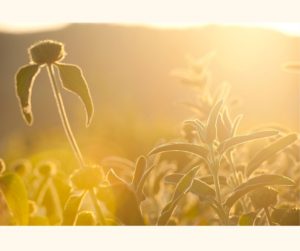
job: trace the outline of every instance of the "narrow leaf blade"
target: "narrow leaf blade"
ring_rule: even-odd
[[[199,145],[194,144],[182,143],[170,143],[172,144],[167,144],[159,146],[153,149],[149,154],[150,155],[156,154],[159,153],[173,151],[177,151],[195,154],[196,155],[202,158],[206,159],[208,154],[208,150],[205,148]]]
[[[227,151],[238,145],[242,144],[255,140],[273,136],[279,133],[276,131],[259,131],[261,132],[257,132],[245,135],[241,135],[230,138],[222,142],[218,148],[219,153],[222,154]]]
[[[202,199],[210,198],[214,198],[215,197],[215,193],[214,189],[210,187],[207,183],[200,179],[196,178],[194,178],[192,186],[190,187],[190,191],[198,196]],[[168,183],[175,184],[177,184],[179,181],[183,176],[183,174],[172,174],[165,177],[165,181]]]
[[[132,182],[132,184],[136,189],[147,167],[147,160],[144,156],[140,156],[137,161],[133,177]]]
[[[22,113],[24,119],[28,125],[31,125],[33,121],[32,109],[31,102],[32,90],[34,82],[35,79],[38,74],[39,70],[39,66],[34,64],[32,65],[26,65],[20,68],[17,73],[15,78],[16,86],[16,92],[19,102]]]
[[[237,201],[243,196],[251,191],[264,186],[276,185],[281,186],[291,186],[295,185],[294,181],[289,178],[285,176],[275,175],[261,175],[250,179],[242,184],[236,188],[233,192],[227,199],[225,202],[225,206],[229,208],[230,209],[236,201]]]
[[[63,212],[63,220],[62,225],[67,226],[73,226],[76,219],[77,213],[78,213],[82,203],[85,193],[80,193],[82,194],[73,194],[67,199]]]
[[[81,70],[78,66],[69,64],[64,64],[58,63],[60,64],[56,64],[59,70],[61,82],[62,82],[64,88],[69,91],[78,95],[82,101],[84,103],[87,116],[86,124],[87,126],[90,124],[93,114],[94,111],[92,99],[90,93],[89,88]]]
[[[220,116],[220,111],[222,107],[223,103],[223,100],[221,100],[215,104],[210,113],[208,118],[207,125],[207,139],[208,143],[210,143],[216,138],[217,132],[217,121],[219,114]]]
[[[0,190],[3,194],[7,203],[9,209],[14,217],[15,220],[17,225],[27,225],[28,223],[29,216],[28,201],[28,196],[27,191],[25,185],[23,181],[18,175],[12,173],[8,173],[0,177]]]
[[[283,137],[272,143],[263,149],[254,156],[250,161],[247,166],[246,171],[246,175],[248,176],[259,167],[260,163],[261,164],[275,154],[279,152],[296,141],[297,139],[297,135],[296,133],[292,133]]]

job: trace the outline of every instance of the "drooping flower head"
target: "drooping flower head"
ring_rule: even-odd
[[[32,62],[38,64],[49,64],[54,63],[60,61],[64,58],[66,54],[64,49],[64,45],[63,43],[52,40],[44,40],[36,43],[31,46],[28,50],[29,55]]]

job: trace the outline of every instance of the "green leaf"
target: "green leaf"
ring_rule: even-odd
[[[67,200],[64,207],[63,214],[63,220],[62,225],[69,226],[70,226],[74,225],[76,218],[78,212],[80,208],[84,197],[86,193],[84,191],[83,193],[77,194],[72,194]]]
[[[167,175],[165,178],[165,182],[168,183],[173,184],[177,184],[179,180],[183,177],[184,174],[180,173],[172,173],[174,174]],[[195,180],[199,179],[199,180],[208,184],[208,185],[212,185],[214,184],[213,177],[212,175],[206,175],[208,176],[204,176],[197,178],[195,178]],[[224,176],[219,176],[219,180],[220,184],[225,185],[227,185],[227,178]]]
[[[221,109],[223,104],[223,100],[221,100],[215,104],[211,110],[211,111],[208,118],[207,125],[207,130],[206,128],[207,136],[207,143],[211,143],[216,139],[217,133],[217,120]]]
[[[182,143],[169,143],[171,144],[167,144],[159,146],[153,149],[149,154],[150,155],[156,154],[159,153],[173,151],[177,151],[195,154],[196,155],[199,157],[206,159],[208,154],[208,150],[205,148],[199,145],[194,144]]]
[[[94,112],[93,104],[88,85],[83,75],[82,71],[79,67],[75,65],[67,64],[56,63],[57,68],[58,67],[60,75],[60,78],[64,88],[67,90],[76,94],[80,97],[85,106],[87,117],[86,123],[87,127],[90,123]]]
[[[189,191],[195,194],[201,198],[202,199],[213,198],[215,197],[215,193],[214,189],[210,187],[207,183],[200,179],[194,178],[194,179]],[[177,184],[179,181],[183,176],[183,174],[173,174],[165,177],[165,182],[173,184]]]
[[[218,116],[217,123],[217,137],[220,142],[224,141],[225,140],[231,136],[230,134],[231,132],[231,128],[227,128],[223,119],[222,116]]]
[[[241,114],[239,115],[234,119],[232,127],[231,135],[234,136],[235,136],[238,128],[243,117],[243,115]]]
[[[27,190],[23,181],[18,175],[12,173],[8,173],[0,177],[0,190],[3,194],[5,198],[8,207],[14,217],[14,221],[15,220],[17,225],[27,225],[29,217],[28,198]]]
[[[157,225],[166,225],[168,222],[175,209],[177,206],[178,201],[183,197],[183,193],[182,195],[178,197],[176,201],[170,201],[163,209],[157,221]]]
[[[202,181],[210,185],[214,185],[214,183],[213,176],[211,175],[206,175],[208,176],[203,176],[199,178]],[[218,178],[219,176],[219,183],[222,185],[228,185],[227,180],[228,179],[224,176],[219,175]]]
[[[31,104],[32,89],[34,82],[35,79],[39,71],[39,65],[32,64],[34,65],[26,65],[20,68],[17,73],[15,78],[16,86],[16,92],[20,105],[20,106],[24,119],[28,125],[31,125],[33,121],[32,109]]]
[[[144,221],[143,217],[141,213],[136,194],[128,185],[120,183],[109,186],[103,187],[99,187],[97,194],[98,199],[104,203],[109,211],[121,222],[126,225],[144,225]]]
[[[147,160],[144,156],[140,156],[137,161],[133,177],[132,182],[133,187],[136,188],[137,188],[140,181],[147,167]]]
[[[248,176],[254,171],[265,161],[291,144],[297,140],[297,135],[296,133],[292,133],[283,137],[272,143],[257,153],[250,161],[247,166],[246,171],[246,175]]]
[[[287,177],[278,175],[261,175],[250,179],[239,186],[237,187],[227,199],[224,204],[229,210],[233,205],[236,201],[237,201],[243,196],[251,191],[252,191],[264,186],[278,185],[283,186],[291,186],[295,185],[294,181]]]
[[[228,111],[227,107],[226,109],[225,107],[223,114],[222,119],[223,117],[224,124],[229,131],[232,127],[232,123],[229,116]]]
[[[254,140],[268,137],[276,135],[279,132],[275,131],[259,131],[261,132],[257,132],[245,135],[236,136],[228,139],[224,141],[219,145],[218,150],[219,153],[222,154],[225,152],[238,145],[249,142]]]
[[[187,192],[191,187],[193,183],[194,177],[198,171],[199,170],[199,166],[197,166],[193,168],[182,177],[177,184],[175,188],[175,192],[174,193],[171,201],[176,201],[178,197]]]
[[[197,166],[193,168],[182,177],[177,184],[171,200],[169,202],[164,208],[161,213],[157,223],[159,225],[163,225],[167,224],[176,206],[176,205],[183,195],[187,193],[192,186],[194,180],[194,176],[195,176],[199,169],[199,166]]]
[[[145,195],[143,194],[143,190],[145,182],[147,178],[151,172],[155,167],[157,165],[153,165],[147,169],[144,173],[137,187],[136,191],[138,199],[141,201],[145,199]]]
[[[202,142],[206,142],[206,129],[205,125],[199,120],[197,119],[195,120],[190,120],[184,121],[184,124],[190,125],[194,127],[197,131],[200,138]]]
[[[254,223],[254,221],[256,217],[257,213],[255,212],[249,212],[251,213],[244,214],[239,217],[239,225],[242,226],[252,226]]]
[[[119,177],[113,169],[110,169],[107,174],[106,177],[110,184],[119,184],[119,183],[123,184],[127,184],[126,181],[125,181],[120,177]]]

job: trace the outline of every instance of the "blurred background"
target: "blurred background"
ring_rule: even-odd
[[[105,156],[116,155],[134,160],[139,154],[145,154],[162,139],[168,140],[178,138],[182,121],[191,117],[192,113],[179,103],[182,101],[193,100],[195,96],[192,90],[182,85],[171,73],[174,69],[186,67],[186,57],[198,58],[210,52],[215,52],[215,56],[211,64],[212,84],[217,88],[224,80],[231,85],[231,96],[239,101],[230,115],[245,114],[240,129],[247,130],[265,124],[276,123],[295,131],[299,131],[299,84],[300,80],[299,75],[286,72],[282,67],[286,62],[300,60],[300,38],[294,29],[287,29],[288,33],[266,27],[252,27],[233,25],[205,25],[191,28],[98,24],[73,24],[50,26],[47,30],[42,27],[38,30],[34,29],[10,27],[3,24],[0,28],[0,129],[0,156],[9,163],[18,158],[30,158],[34,161],[46,158],[56,158],[66,162],[70,165],[76,164],[62,128],[46,72],[42,71],[35,81],[32,98],[34,125],[29,128],[23,121],[15,93],[14,76],[18,68],[29,61],[27,49],[34,42],[44,39],[53,39],[65,43],[67,54],[65,62],[80,65],[91,89],[95,109],[94,118],[90,127],[85,129],[85,119],[84,108],[79,99],[72,94],[65,92],[64,97],[72,128],[84,155],[88,162],[99,163]]]

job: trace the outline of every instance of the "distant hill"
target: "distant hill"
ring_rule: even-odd
[[[225,80],[231,83],[233,96],[240,97],[242,101],[241,106],[236,112],[242,111],[246,114],[243,126],[254,124],[254,121],[284,123],[294,129],[299,129],[299,77],[282,71],[281,65],[290,60],[299,60],[300,50],[300,38],[290,37],[277,32],[263,29],[211,26],[189,29],[160,29],[139,27],[93,24],[73,24],[61,30],[41,33],[13,35],[0,33],[0,141],[2,146],[6,146],[8,138],[15,133],[23,134],[32,133],[35,129],[46,130],[57,124],[58,120],[49,83],[45,74],[38,78],[33,93],[33,110],[35,118],[35,124],[33,128],[28,128],[22,121],[14,91],[14,75],[19,66],[29,61],[25,49],[35,41],[42,39],[55,39],[65,43],[68,55],[65,62],[72,62],[81,66],[89,83],[95,103],[95,121],[90,130],[97,127],[97,123],[114,118],[109,125],[118,118],[120,123],[124,123],[126,116],[125,112],[132,110],[132,114],[146,119],[149,128],[163,117],[170,124],[179,122],[191,114],[184,109],[174,104],[178,101],[186,100],[191,97],[191,91],[179,84],[177,80],[170,76],[171,69],[185,66],[185,58],[187,54],[198,57],[210,51],[215,50],[217,54],[212,66],[214,83]],[[77,121],[76,130],[83,131],[84,125],[84,117],[81,104],[70,94],[66,95],[68,108],[73,122]]]

